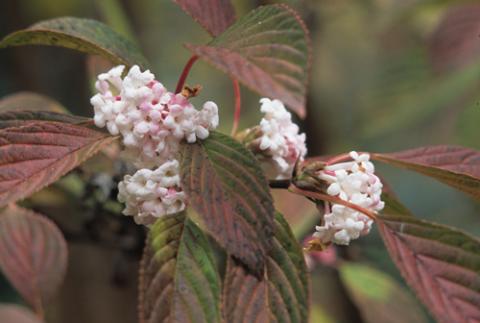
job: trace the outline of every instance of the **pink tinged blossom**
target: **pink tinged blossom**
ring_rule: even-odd
[[[123,66],[117,66],[108,72],[99,75],[96,85],[98,93],[93,96],[91,100],[95,112],[94,121],[98,127],[106,127],[111,134],[115,135],[122,134],[124,146],[131,150],[127,155],[135,157],[134,164],[140,168],[145,167],[149,168],[157,166],[172,158],[178,149],[181,140],[185,140],[190,143],[194,143],[198,139],[205,140],[218,125],[218,109],[215,103],[209,101],[205,103],[202,110],[198,110],[182,95],[168,92],[162,84],[155,79],[154,75],[149,70],[142,72],[138,66],[133,66],[122,80]]]
[[[261,136],[258,142],[260,151],[259,156],[267,173],[276,179],[287,179],[292,176],[293,170],[297,161],[302,161],[307,152],[305,141],[305,134],[299,134],[299,128],[291,121],[291,115],[286,109],[282,102],[278,100],[271,100],[263,97],[260,101],[261,105],[260,109],[264,116],[260,123]]]
[[[124,215],[134,216],[136,222],[140,224],[152,224],[156,219],[168,214],[177,213],[185,209],[185,196],[180,187],[180,178],[178,174],[178,161],[172,160],[166,162],[155,170],[145,169],[138,170],[134,175],[126,175],[123,181],[119,183],[119,193],[118,197],[119,201],[125,203]]]
[[[125,148],[124,154],[132,159],[139,170],[133,175],[127,175],[119,185],[118,200],[126,204],[123,214],[134,216],[136,223],[150,225],[157,218],[165,215],[182,211],[185,207],[186,197],[180,186],[180,178],[178,172],[178,162],[174,158],[182,140],[192,143],[199,139],[206,139],[212,130],[216,129],[219,122],[217,105],[210,101],[205,103],[202,110],[198,110],[182,95],[168,92],[149,70],[142,72],[138,66],[133,66],[124,78],[121,77],[125,66],[117,66],[106,73],[100,74],[96,83],[97,92],[90,101],[94,108],[94,122],[99,127],[106,127],[111,134],[116,135],[121,134]]]
[[[343,162],[325,166],[325,168],[318,172],[317,177],[328,184],[327,191],[327,195],[336,196],[343,200],[360,206],[370,211],[377,212],[382,210],[385,202],[381,201],[382,185],[380,180],[374,173],[374,167],[368,154],[359,154],[351,151],[350,156],[353,160],[352,162]],[[373,223],[372,219],[357,211],[341,205],[333,204],[330,212],[323,215],[323,224],[316,227],[316,231],[313,236],[318,239],[324,244],[333,243],[344,245],[348,245],[350,241],[364,235],[368,234]]]

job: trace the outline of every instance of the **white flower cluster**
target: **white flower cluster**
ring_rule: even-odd
[[[373,212],[379,211],[384,208],[384,202],[380,200],[383,186],[380,180],[374,173],[374,165],[369,161],[370,157],[369,154],[359,154],[351,151],[350,156],[354,161],[333,164],[327,166],[317,174],[319,178],[329,184],[327,194],[338,197],[343,200],[359,206]],[[333,204],[331,208],[331,212],[324,214],[323,226],[317,226],[314,235],[315,238],[319,239],[322,243],[327,244],[331,242],[342,245],[348,245],[352,239],[356,239],[360,236],[368,234],[374,221],[364,214],[343,205]]]
[[[154,219],[167,214],[179,212],[185,208],[185,196],[180,185],[178,162],[174,159],[182,139],[193,144],[197,139],[207,139],[209,132],[217,127],[219,122],[217,105],[210,101],[205,103],[202,110],[198,110],[181,94],[175,94],[167,91],[163,85],[155,79],[154,75],[149,71],[142,72],[138,66],[133,66],[123,79],[124,66],[117,66],[106,73],[100,74],[96,83],[97,94],[90,99],[94,109],[94,122],[99,127],[106,127],[112,135],[121,135],[128,155],[132,157],[134,165],[140,169],[133,176],[127,175],[119,185],[119,201],[127,203],[123,213],[127,215],[134,215],[137,223],[150,224]]]
[[[175,94],[167,91],[161,83],[155,80],[154,75],[149,71],[141,72],[138,66],[133,66],[122,80],[123,65],[113,68],[109,72],[99,75],[96,84],[97,94],[90,99],[95,111],[94,122],[99,127],[107,127],[108,131],[113,135],[121,134],[128,154],[135,157],[135,166],[148,168],[160,165],[171,158],[178,150],[179,142],[184,139],[191,144],[198,138],[203,139],[208,138],[209,132],[218,126],[218,109],[216,103],[210,101],[205,103],[202,110],[196,110],[192,104],[181,94]]]
[[[165,215],[179,212],[185,209],[185,195],[181,188],[178,170],[179,165],[177,160],[173,160],[164,163],[158,168],[154,170],[146,169],[140,169],[133,175],[126,175],[123,181],[119,183],[118,187],[119,191],[118,200],[127,205],[123,212],[126,215],[134,216],[135,221],[139,224],[152,224],[156,219]]]
[[[291,121],[291,115],[285,108],[282,102],[278,100],[271,100],[267,98],[261,98],[261,112],[265,114],[260,123],[261,136],[259,143],[259,148],[267,158],[262,158],[265,170],[269,173],[273,173],[275,179],[287,179],[291,178],[295,164],[298,160],[302,161],[307,152],[305,143],[306,137],[304,133],[299,134],[299,127]]]

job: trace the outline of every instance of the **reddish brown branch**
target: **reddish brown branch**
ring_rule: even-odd
[[[313,199],[331,202],[332,203],[343,205],[347,207],[362,213],[374,220],[378,219],[375,213],[364,208],[360,206],[341,199],[337,197],[329,195],[311,191],[301,189],[293,185],[291,185],[289,189],[291,192],[308,197]]]

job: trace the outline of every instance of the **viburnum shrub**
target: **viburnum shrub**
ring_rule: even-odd
[[[212,35],[213,39],[206,45],[185,44],[192,55],[180,77],[175,90],[169,89],[148,69],[148,63],[134,44],[101,23],[93,20],[67,17],[44,21],[4,37],[0,47],[38,44],[61,46],[104,57],[116,66],[98,75],[95,86],[96,92],[91,99],[93,119],[78,117],[48,106],[27,106],[0,111],[0,202],[3,209],[0,219],[0,269],[42,321],[44,308],[62,282],[67,262],[66,244],[60,231],[51,220],[14,204],[55,181],[99,151],[103,151],[117,141],[122,147],[121,159],[131,166],[118,184],[118,200],[123,206],[123,213],[148,231],[140,272],[139,301],[139,322],[307,322],[310,288],[306,262],[319,257],[326,263],[334,263],[329,246],[351,244],[377,227],[392,258],[409,285],[440,322],[480,322],[480,240],[455,229],[418,219],[400,204],[375,170],[374,160],[430,176],[480,199],[480,152],[458,146],[433,146],[392,153],[352,151],[336,156],[308,156],[305,135],[293,121],[290,110],[301,118],[306,118],[305,102],[311,55],[308,32],[298,13],[284,5],[261,6],[238,20],[229,0],[175,0],[178,4]],[[195,107],[190,99],[199,92],[184,85],[191,67],[201,58],[231,76],[235,97],[234,123],[231,135],[217,133],[219,107],[211,97],[200,107]],[[316,226],[311,228],[311,237],[301,246],[295,239],[287,222],[275,208],[270,192],[272,188],[285,190],[315,202],[320,210]],[[238,130],[241,107],[239,83],[259,93],[262,118],[253,128]],[[14,311],[9,315],[30,315]]]

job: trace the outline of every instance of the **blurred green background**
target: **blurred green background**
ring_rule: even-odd
[[[338,153],[352,150],[386,152],[433,144],[456,144],[480,149],[480,1],[416,0],[302,0],[285,2],[298,9],[311,31],[314,59],[309,90],[307,119],[299,122],[308,136],[309,156]],[[120,205],[101,203],[112,199],[95,184],[96,173],[80,170],[28,202],[30,206],[54,218],[66,232],[71,254],[67,279],[59,296],[48,311],[51,322],[134,322],[136,317],[136,269],[144,233],[117,219]],[[190,56],[183,43],[206,43],[210,36],[169,0],[15,0],[0,2],[0,37],[40,20],[63,16],[87,17],[102,20],[127,37],[133,37],[151,62],[157,78],[169,89],[173,89],[183,66]],[[428,322],[412,295],[405,296],[396,284],[404,284],[385,251],[378,234],[374,233],[354,242],[350,248],[337,248],[337,254],[348,262],[337,270],[319,263],[312,270],[312,322]],[[87,56],[66,49],[42,47],[21,47],[0,50],[0,97],[19,91],[33,91],[56,99],[74,114],[92,116],[89,99],[92,94],[91,61]],[[434,180],[378,164],[378,169],[401,199],[417,216],[461,228],[472,234],[480,234],[478,218],[480,204]],[[232,124],[233,93],[229,78],[205,63],[197,62],[187,82],[191,85],[202,84],[203,90],[195,102],[215,100],[221,109],[221,131],[229,132]],[[318,217],[312,205],[282,207],[300,240],[312,231]],[[240,127],[254,126],[260,120],[258,95],[242,88],[243,109]],[[5,280],[0,279],[0,302],[22,302]],[[236,0],[238,17],[259,5],[278,1]],[[72,209],[89,216],[79,221]],[[87,227],[88,235],[81,234]],[[105,232],[113,232],[107,238]]]

